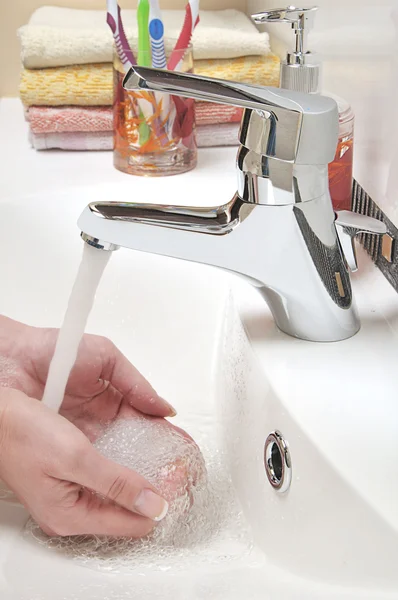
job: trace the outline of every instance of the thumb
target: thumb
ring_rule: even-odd
[[[73,477],[74,481],[83,487],[91,489],[105,498],[128,510],[144,516],[156,521],[160,521],[166,516],[168,509],[168,502],[159,495],[154,487],[144,478],[136,472],[120,465],[102,456],[94,447],[90,446]]]

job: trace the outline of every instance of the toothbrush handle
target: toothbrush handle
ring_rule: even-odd
[[[122,44],[124,52],[132,65],[136,64],[136,60],[132,50],[129,45],[125,32],[121,16],[121,10],[119,4],[117,8],[118,12],[118,16],[119,34],[120,40]]]
[[[164,43],[164,27],[162,22],[159,18],[155,18],[150,21],[149,30],[152,54],[152,66],[156,68],[164,69],[167,65]]]
[[[121,16],[120,6],[116,3],[108,3],[108,9],[106,21],[112,32],[117,53],[126,71],[133,66],[136,62],[134,55],[129,45],[125,34]]]
[[[138,64],[142,66],[149,67],[151,66],[150,46],[150,41],[148,28],[149,20],[149,5],[148,0],[140,0],[137,9],[138,38]]]

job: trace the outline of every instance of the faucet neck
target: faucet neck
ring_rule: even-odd
[[[275,206],[292,205],[310,201],[329,194],[327,165],[298,165],[292,162],[280,160],[256,153],[242,145],[238,148],[237,160],[238,194],[246,202],[255,204]]]

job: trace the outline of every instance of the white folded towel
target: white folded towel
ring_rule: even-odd
[[[104,62],[111,62],[113,53],[113,40],[112,35],[106,23],[106,11],[74,9],[44,6],[34,12],[28,24],[19,29],[22,51],[22,60],[25,68],[41,68]],[[261,33],[244,13],[233,9],[217,11],[200,11],[200,22],[196,28],[193,37],[194,55],[196,59],[229,58],[253,55],[265,55],[270,53],[269,38],[267,33]],[[180,32],[185,14],[183,10],[164,10],[163,15],[166,51],[172,50]],[[123,10],[122,16],[127,36],[133,49],[137,47],[136,10]]]
[[[58,149],[79,151],[94,150],[112,150],[114,144],[112,131],[94,132],[56,132],[34,133],[29,129],[29,139],[33,148],[37,150]],[[197,147],[203,147],[230,146],[235,146],[239,145],[239,123],[223,123],[225,124],[197,126],[196,131]],[[0,498],[1,496],[1,486],[0,488]]]

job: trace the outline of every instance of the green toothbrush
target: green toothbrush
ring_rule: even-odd
[[[149,12],[150,8],[149,4],[149,0],[139,0],[137,8],[138,41],[137,64],[141,66],[150,67],[152,63],[151,58],[149,27]],[[142,109],[140,111],[140,118],[139,133],[140,145],[142,145],[148,141],[150,136],[150,130],[149,126],[146,122]],[[150,107],[151,113],[152,111],[152,107]]]
[[[138,49],[137,64],[141,66],[151,67],[151,54],[149,28],[149,13],[150,9],[149,0],[139,0],[137,11],[138,37]]]

